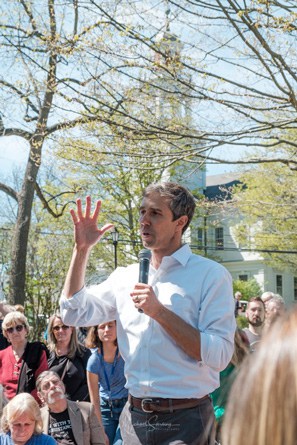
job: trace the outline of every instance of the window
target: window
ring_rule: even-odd
[[[248,275],[246,274],[240,274],[239,276],[238,274],[238,279],[242,281],[246,281],[244,282],[248,281]]]
[[[215,246],[217,250],[223,250],[224,248],[224,235],[223,228],[221,227],[217,228],[215,228]]]
[[[283,279],[282,275],[276,275],[276,293],[282,295],[283,291]]]
[[[199,248],[203,247],[203,230],[202,228],[198,228],[197,233],[197,244]]]
[[[297,300],[297,277],[294,277],[294,300]]]

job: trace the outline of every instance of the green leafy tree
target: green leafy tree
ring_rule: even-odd
[[[126,146],[127,152],[119,151],[119,159],[137,164],[155,162],[169,167],[178,161],[186,162],[193,171],[204,162],[229,162],[240,164],[278,161],[296,170],[296,144],[279,134],[285,129],[296,128],[296,1],[285,2],[254,0],[236,2],[216,0],[212,2],[183,0],[177,2],[169,0],[166,14],[164,5],[154,0],[143,2],[129,0],[100,2],[94,0],[58,2],[54,0],[11,0],[0,4],[0,53],[1,57],[0,78],[0,137],[17,137],[24,141],[28,150],[28,157],[20,186],[14,189],[7,183],[0,183],[0,190],[16,202],[17,210],[10,265],[10,295],[13,302],[23,303],[25,298],[26,263],[33,202],[36,193],[53,217],[60,217],[47,202],[38,178],[46,149],[51,151],[53,139],[64,135],[77,137],[78,129],[92,122],[101,123],[126,138],[128,134],[131,144]],[[290,144],[292,155],[274,153],[274,157],[262,155],[235,158],[229,155],[242,146],[281,146]],[[152,107],[144,96],[157,102],[166,97],[166,107]],[[179,115],[169,119],[170,110],[181,104]],[[140,142],[144,140],[154,142],[144,152]],[[189,124],[188,111],[193,112],[193,118]],[[64,199],[61,211],[69,204]],[[107,145],[103,154],[110,153]],[[163,150],[163,141],[167,148]]]
[[[233,202],[242,215],[242,222],[237,229],[237,238],[243,245],[256,250],[261,250],[266,262],[273,266],[283,269],[287,269],[296,270],[297,262],[296,258],[297,246],[296,232],[297,228],[297,177],[296,172],[292,171],[289,167],[282,164],[276,164],[268,166],[262,165],[246,173],[242,177],[243,186],[235,188]]]
[[[261,286],[258,283],[254,278],[253,278],[246,281],[238,280],[234,280],[233,283],[233,291],[234,295],[237,291],[241,292],[242,296],[242,300],[248,300],[253,297],[259,296],[262,292]]]

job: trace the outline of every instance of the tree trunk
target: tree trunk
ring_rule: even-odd
[[[9,302],[12,304],[20,304],[24,305],[25,299],[26,265],[26,261],[28,241],[31,217],[34,195],[36,181],[40,165],[41,146],[39,149],[39,158],[37,162],[32,161],[32,153],[36,154],[36,144],[34,149],[34,140],[31,144],[30,156],[28,162],[24,178],[21,192],[18,197],[18,209],[17,218],[12,246],[11,269],[10,274],[10,287]]]

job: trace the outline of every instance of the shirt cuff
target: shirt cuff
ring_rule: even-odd
[[[80,307],[82,307],[86,288],[84,285],[79,291],[75,293],[72,297],[68,298],[62,293],[60,299],[60,305],[61,309],[76,309]]]

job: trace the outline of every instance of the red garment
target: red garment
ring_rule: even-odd
[[[10,346],[5,349],[0,351],[0,383],[3,385],[5,397],[9,400],[13,398],[16,394],[18,384],[18,380],[22,364],[22,357],[17,362],[13,353],[12,346]],[[35,380],[43,371],[48,370],[48,366],[46,352],[42,350],[42,353],[39,365],[34,374]],[[38,390],[34,389],[31,394],[40,404],[40,401],[37,395],[37,391]]]

